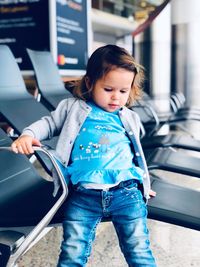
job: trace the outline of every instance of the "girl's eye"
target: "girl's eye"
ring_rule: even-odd
[[[128,92],[125,90],[120,90],[120,92],[123,94]]]
[[[111,92],[113,90],[110,88],[105,88],[103,89],[107,92]]]

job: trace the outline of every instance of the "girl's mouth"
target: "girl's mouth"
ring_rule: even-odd
[[[120,107],[118,106],[120,105],[112,104],[107,105],[112,109],[116,109]]]

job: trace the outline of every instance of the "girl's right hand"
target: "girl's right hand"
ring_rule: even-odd
[[[37,146],[41,146],[41,145],[40,141],[28,135],[22,135],[12,143],[11,147],[13,152],[17,153],[26,154],[30,154],[34,153],[33,147],[32,147],[33,145]]]

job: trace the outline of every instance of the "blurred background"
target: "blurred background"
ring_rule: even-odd
[[[52,1],[44,0],[23,1],[1,0],[0,5],[0,43],[9,45],[14,54],[26,80],[30,88],[32,77],[31,66],[26,52],[26,48],[51,51],[57,65],[64,80],[72,79],[83,74],[89,55],[98,47],[107,43],[121,45],[131,52],[134,56],[146,69],[145,91],[149,93],[156,98],[164,99],[173,92],[182,92],[186,98],[187,104],[192,105],[199,105],[199,73],[200,65],[198,44],[200,40],[199,28],[200,20],[200,4],[198,0],[119,0],[115,1],[111,0],[75,0],[71,1],[63,0]],[[163,108],[168,109],[166,101]]]

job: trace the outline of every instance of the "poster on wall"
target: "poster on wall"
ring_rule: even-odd
[[[0,0],[0,44],[5,44],[10,47],[20,67],[24,74],[32,74],[32,67],[28,56],[26,52],[26,48],[43,51],[50,51],[54,59],[60,70],[60,75],[67,75],[71,76],[82,75],[85,71],[88,55],[88,43],[89,45],[88,36],[89,31],[88,28],[88,10],[91,5],[90,0]]]
[[[62,74],[82,74],[85,70],[88,58],[88,21],[88,5],[89,1],[85,0],[69,0],[71,1],[63,0],[56,0],[56,24],[57,46],[57,63]]]
[[[19,65],[21,70],[30,70],[31,66],[26,53],[26,48],[37,50],[50,50],[49,37],[48,4],[48,0],[22,0],[24,1],[16,0],[5,0],[0,2],[0,44],[4,44],[8,45],[11,49]]]

